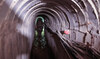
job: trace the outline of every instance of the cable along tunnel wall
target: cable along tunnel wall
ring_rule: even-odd
[[[1,0],[0,3],[0,20],[0,39],[1,45],[0,47],[2,48],[1,50],[4,56],[0,57],[3,59],[9,58],[11,59],[15,59],[16,56],[20,54],[24,54],[25,52],[27,55],[32,47],[32,44],[34,40],[35,23],[34,25],[35,20],[38,15],[41,15],[45,17],[45,22],[47,38],[48,44],[51,48],[53,51],[55,56],[61,59],[61,58],[66,59],[67,57],[72,58],[84,58],[96,58],[98,59],[100,56],[99,50],[100,50],[99,44],[100,42],[100,21],[100,1],[98,0],[69,0],[61,0],[63,1],[57,0],[19,0]],[[69,32],[69,34],[65,34],[64,31],[65,31],[68,30]],[[17,48],[19,52],[14,52]],[[68,55],[68,56],[63,58],[62,56],[65,56]],[[8,48],[9,48],[9,51],[5,50]],[[26,50],[24,51],[23,52],[23,47]],[[86,51],[89,49],[90,52]],[[12,55],[7,55],[10,53]],[[16,49],[12,48],[15,47],[16,47]],[[57,47],[54,49],[52,48]],[[12,56],[13,54],[13,57],[9,57]],[[21,46],[19,45],[20,43],[21,45]],[[7,52],[7,53],[4,52],[8,51]],[[6,47],[7,45],[8,47]],[[61,56],[59,56],[60,54]],[[7,25],[9,26],[6,26]],[[7,38],[9,39],[6,39]],[[24,40],[21,40],[22,39]],[[17,44],[14,44],[15,43]],[[15,46],[16,45],[18,46]],[[22,48],[19,48],[20,47]],[[60,51],[62,52],[59,52]],[[17,54],[14,54],[15,53]],[[91,57],[92,56],[94,57]]]

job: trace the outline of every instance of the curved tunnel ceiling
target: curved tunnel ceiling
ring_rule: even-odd
[[[80,59],[83,58],[98,58],[96,59],[100,58],[100,46],[99,48],[100,40],[100,7],[100,1],[98,0],[60,0],[62,1],[58,0],[5,0],[4,2],[9,6],[10,10],[9,12],[8,10],[8,15],[5,17],[9,17],[9,15],[11,12],[12,10],[15,14],[15,16],[13,18],[17,16],[22,22],[17,25],[16,28],[21,34],[25,36],[29,39],[30,47],[32,46],[32,41],[34,40],[33,35],[34,37],[35,25],[35,19],[39,16],[44,17],[45,25],[47,29],[46,30],[48,40],[51,47],[55,46],[55,45],[57,42],[53,45],[52,42],[55,42],[56,40],[60,41],[61,46],[63,46],[62,49],[66,51],[67,51],[68,54],[73,56],[72,58]],[[84,49],[85,46],[91,47],[90,50],[91,54]],[[69,33],[70,34],[67,34],[61,33],[68,29]],[[51,35],[55,34],[57,38],[58,36],[59,38],[56,39],[51,36]],[[90,57],[92,55],[95,57]],[[70,57],[72,56],[69,56],[70,59],[71,59]],[[81,55],[85,55],[85,56],[83,56]],[[90,55],[88,56],[86,56],[86,55]],[[59,48],[58,46],[57,48]],[[54,50],[56,50],[55,48]]]

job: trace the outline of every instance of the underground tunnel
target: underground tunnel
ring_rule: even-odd
[[[0,0],[0,59],[100,59],[100,17],[100,0],[58,0]]]

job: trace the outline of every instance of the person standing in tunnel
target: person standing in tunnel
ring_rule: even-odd
[[[49,46],[48,47],[47,39],[45,33],[46,35],[45,29],[46,31],[45,25],[46,27],[45,23],[45,19],[42,17],[40,16],[36,18],[35,23],[35,28],[34,39],[32,49],[31,55],[31,59],[54,59],[54,57]]]
[[[38,41],[34,43],[37,44],[38,47],[44,48],[46,44],[45,37],[44,33],[45,34],[44,30],[45,26],[44,23],[44,19],[41,17],[37,17],[35,24],[35,41]]]

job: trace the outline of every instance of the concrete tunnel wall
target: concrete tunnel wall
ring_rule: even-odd
[[[0,3],[0,59],[26,59],[24,58],[28,59],[30,53],[32,48],[32,43],[34,40],[34,23],[36,16],[40,15],[44,15],[47,17],[46,21],[46,25],[51,31],[49,32],[47,31],[48,44],[54,52],[55,56],[61,59],[62,58],[61,55],[64,56],[65,55],[67,56],[64,49],[65,49],[65,46],[60,42],[65,42],[68,47],[70,47],[70,45],[72,45],[72,47],[75,42],[81,43],[83,45],[87,45],[88,42],[90,46],[90,47],[100,52],[100,46],[99,48],[100,40],[100,25],[99,27],[100,19],[100,1],[98,0],[93,1],[91,0],[69,0],[61,0],[63,1],[55,0],[21,0],[23,1],[17,0],[1,0]],[[70,34],[66,35],[67,34],[63,34],[60,32],[65,30],[69,30],[70,32]],[[52,38],[53,35],[49,33],[54,32],[53,33],[55,37],[56,36],[60,38],[54,39],[56,38]],[[64,57],[65,59],[69,57]],[[68,41],[67,43],[64,41]],[[82,57],[78,57],[76,58],[80,58]],[[23,56],[20,56],[18,55],[22,55]],[[70,57],[74,58],[73,56]],[[74,43],[72,42],[75,41]],[[57,47],[60,46],[62,47]],[[59,56],[60,54],[60,57],[57,56]],[[54,48],[55,46],[55,50]],[[51,40],[50,38],[51,37]],[[62,52],[59,52],[60,51]]]

